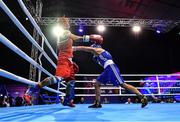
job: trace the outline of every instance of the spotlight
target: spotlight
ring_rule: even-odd
[[[26,21],[28,21],[29,20],[26,16]]]
[[[97,29],[99,32],[104,32],[106,28],[105,27],[104,25],[99,25],[98,24]]]
[[[133,26],[132,30],[134,31],[132,32],[139,33],[141,31],[141,27],[136,25],[137,26]]]
[[[156,30],[156,33],[160,34],[162,32],[160,30]]]
[[[78,30],[81,34],[83,32],[83,28],[81,27],[80,26]]]
[[[178,34],[180,35],[180,31]]]
[[[53,34],[58,37],[62,36],[64,31],[64,29],[59,25],[55,25],[57,26],[54,26],[53,30]]]

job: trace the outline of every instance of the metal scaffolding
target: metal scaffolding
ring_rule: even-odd
[[[31,1],[27,0],[24,1],[24,2],[27,8],[37,23],[40,23],[40,19],[42,14],[42,7],[43,5],[41,0],[37,0],[36,2],[36,6],[34,7]],[[36,81],[36,73],[37,75],[36,71],[36,67],[35,67],[31,64],[30,63],[29,75],[29,79],[35,81]],[[32,44],[31,54],[31,58],[34,59],[37,63],[38,55],[38,49],[33,45]],[[39,44],[39,35],[35,28],[33,30],[33,37]]]
[[[121,18],[82,18],[70,17],[70,25],[73,26],[96,26],[100,24],[102,24],[106,26],[117,27],[132,27],[134,25],[140,25],[142,27],[149,29],[157,29],[157,28],[161,29],[162,32],[167,32],[177,25],[179,22],[180,21],[167,20],[149,19],[139,19]],[[57,17],[42,17],[41,24],[42,25],[49,25],[57,23],[58,19]]]

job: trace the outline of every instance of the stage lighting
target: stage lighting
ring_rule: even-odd
[[[83,32],[83,27],[79,27],[78,31],[81,33]]]
[[[162,32],[160,30],[156,30],[156,33],[160,34]]]
[[[64,31],[64,29],[59,25],[57,25],[53,27],[53,34],[58,37],[62,36]]]
[[[132,32],[139,33],[141,31],[141,27],[136,25],[137,26],[133,26],[132,30],[134,31]]]
[[[105,30],[105,26],[103,25],[99,25],[98,24],[97,29],[99,32],[104,32]]]
[[[79,32],[83,32],[83,28],[82,30],[80,27]]]

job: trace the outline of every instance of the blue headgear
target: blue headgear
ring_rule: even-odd
[[[102,48],[101,45],[96,44],[92,44],[91,47],[98,48]]]

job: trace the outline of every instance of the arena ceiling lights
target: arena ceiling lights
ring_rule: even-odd
[[[121,18],[82,18],[70,17],[70,25],[73,26],[99,26],[97,25],[102,24],[106,27],[110,26],[111,27],[133,27],[134,25],[138,25],[144,28],[146,28],[152,30],[156,30],[157,28],[161,28],[161,32],[167,32],[169,31],[180,23],[179,21],[168,20],[150,19],[139,19]],[[56,24],[58,19],[58,17],[42,17],[41,20],[41,25],[49,25]]]

